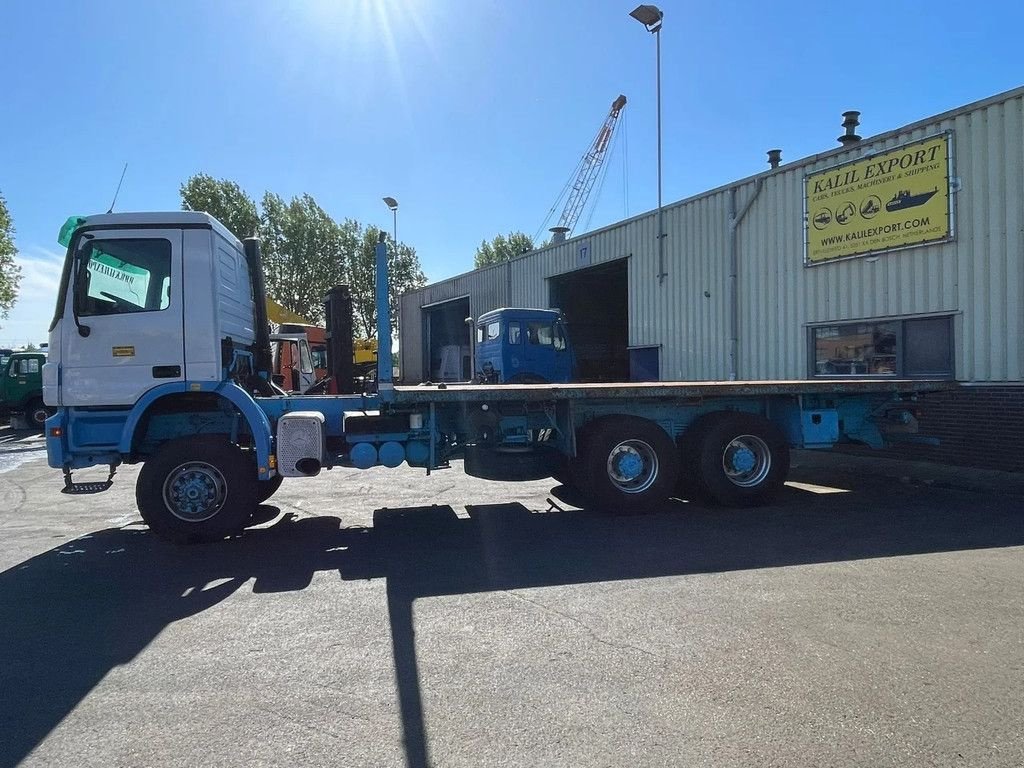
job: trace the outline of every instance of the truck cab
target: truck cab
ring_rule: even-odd
[[[240,361],[238,356],[251,355],[256,336],[253,292],[242,244],[222,225],[206,213],[182,212],[155,214],[108,214],[68,219],[59,238],[68,248],[50,332],[48,361],[43,370],[44,399],[47,405],[83,408],[133,406],[154,388],[173,384],[186,390],[185,381],[219,383],[225,378],[225,370]]]
[[[42,428],[48,415],[42,399],[42,369],[46,361],[46,353],[36,351],[32,352],[11,352],[0,366],[0,415],[8,415],[12,413],[23,413],[33,428]]]
[[[502,308],[481,315],[476,325],[475,368],[478,379],[484,383],[510,383],[525,384],[566,383],[572,381],[574,372],[574,358],[563,318],[557,309]]]
[[[305,332],[299,333],[280,333],[270,334],[270,352],[273,362],[273,382],[289,392],[307,392],[311,386],[327,375],[327,355],[324,344],[319,345],[318,354],[319,359],[315,359],[311,341]],[[317,361],[322,365],[316,366]]]

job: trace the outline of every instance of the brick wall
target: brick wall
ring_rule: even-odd
[[[886,455],[900,458],[936,461],[950,464],[1020,472],[1024,470],[1024,385],[1015,386],[971,386],[952,391],[924,395],[919,402],[921,434],[940,438],[940,446],[906,445],[884,451]]]

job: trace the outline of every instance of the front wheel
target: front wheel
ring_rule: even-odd
[[[46,419],[53,413],[47,407],[41,399],[37,398],[29,402],[26,407],[25,413],[31,426],[36,429],[44,429]]]
[[[154,533],[167,540],[181,544],[219,540],[238,533],[248,524],[257,504],[258,484],[252,462],[240,449],[221,438],[199,437],[174,440],[162,446],[154,456],[144,463],[136,484],[136,499],[142,518]]]
[[[257,480],[257,503],[262,503],[266,501],[278,491],[283,481],[283,476],[279,473],[272,478],[265,480]]]

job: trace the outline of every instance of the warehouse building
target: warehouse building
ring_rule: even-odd
[[[1017,470],[1024,469],[1024,306],[1024,87],[867,139],[856,136],[857,113],[846,113],[841,146],[664,207],[661,244],[656,211],[526,254],[507,263],[466,273],[402,296],[400,310],[400,366],[404,383],[468,379],[470,336],[466,319],[500,307],[558,307],[565,314],[581,380],[765,380],[848,377],[911,377],[956,379],[965,385],[953,394],[928,396],[921,404],[921,429],[940,438],[940,447],[913,446],[913,456]]]

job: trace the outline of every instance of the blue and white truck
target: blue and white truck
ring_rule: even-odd
[[[48,462],[64,472],[67,493],[106,491],[120,463],[142,463],[135,492],[140,515],[156,534],[176,542],[214,540],[236,535],[250,523],[258,505],[277,490],[283,477],[309,477],[331,467],[352,470],[406,464],[432,472],[461,459],[468,474],[494,480],[555,478],[578,489],[592,506],[644,510],[677,495],[703,497],[725,505],[753,506],[773,498],[787,477],[790,447],[826,448],[846,439],[881,447],[892,433],[905,438],[916,426],[914,401],[922,392],[956,386],[947,382],[911,380],[845,380],[544,384],[395,386],[392,380],[385,244],[377,247],[378,392],[371,395],[283,396],[270,385],[269,335],[258,240],[238,241],[222,224],[203,212],[104,214],[70,219],[60,233],[67,250],[44,370],[44,400],[58,411],[46,423]],[[106,482],[75,483],[73,471],[103,464],[110,468]]]

